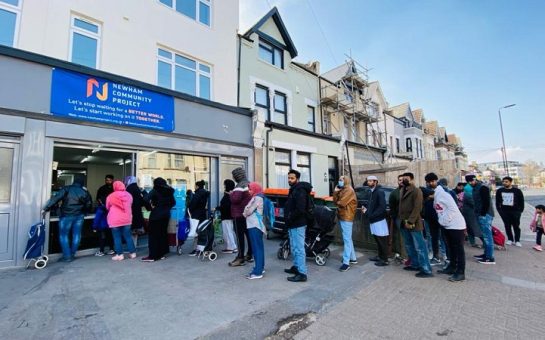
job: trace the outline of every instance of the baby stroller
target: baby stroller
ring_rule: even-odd
[[[202,260],[207,259],[210,261],[215,261],[218,256],[216,252],[213,249],[215,245],[214,238],[215,240],[215,232],[214,227],[217,214],[214,212],[209,219],[203,221],[198,225],[197,230],[197,245],[196,249],[198,253],[198,258]]]
[[[332,232],[336,223],[336,212],[325,206],[316,206],[313,212],[314,224],[307,226],[305,241],[305,248],[306,256],[309,257],[314,258],[316,264],[324,267],[330,254],[329,244],[334,240],[334,235],[328,235],[328,233]],[[289,238],[285,238],[281,243],[277,255],[279,259],[287,260],[291,251],[290,250]]]
[[[37,269],[42,269],[46,267],[48,260],[48,256],[43,255],[43,249],[45,241],[45,215],[42,214],[42,218],[40,222],[31,226],[28,234],[29,238],[24,255],[24,259],[29,261],[26,268],[28,268],[34,260],[34,267]]]

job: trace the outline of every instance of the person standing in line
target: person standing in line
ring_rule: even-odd
[[[241,167],[232,170],[232,174],[233,178],[237,184],[230,194],[231,208],[231,215],[233,219],[237,240],[238,252],[236,258],[227,265],[232,267],[243,266],[248,262],[252,262],[253,258],[251,245],[246,223],[246,219],[243,215],[244,209],[251,199],[249,192],[249,182],[247,178],[246,171]],[[247,241],[248,249],[247,253],[245,256],[246,243]]]
[[[191,218],[199,220],[199,224],[206,220],[208,210],[207,208],[210,192],[205,189],[205,180],[196,181],[196,189],[188,207]],[[188,256],[199,256],[201,251],[211,251],[213,247],[214,237],[214,230],[213,226],[209,226],[204,233],[199,233],[197,239],[197,247],[202,246],[201,250],[194,249]]]
[[[244,209],[243,215],[246,219],[246,223],[254,258],[255,260],[253,270],[245,277],[250,280],[259,279],[263,278],[265,261],[264,256],[264,246],[263,237],[266,232],[266,229],[263,220],[264,200],[262,187],[257,182],[251,182],[249,185],[249,193],[252,197],[251,199]]]
[[[132,206],[131,204],[132,218],[131,227],[132,239],[136,248],[139,234],[143,233],[144,227],[144,219],[142,209],[146,206],[146,201],[147,193],[141,189],[138,185],[138,179],[134,176],[126,176],[125,181],[126,190],[132,197]]]
[[[482,264],[495,264],[494,253],[494,246],[491,225],[494,215],[493,207],[491,202],[490,189],[477,180],[475,175],[466,175],[466,180],[473,188],[473,198],[475,207],[475,211],[481,230],[483,236],[485,253],[475,256],[478,262]]]
[[[124,260],[122,241],[122,237],[126,244],[130,259],[136,258],[136,250],[131,235],[131,227],[133,219],[132,212],[132,207],[133,199],[131,194],[127,192],[124,184],[120,181],[114,181],[113,186],[114,192],[107,197],[105,206],[108,211],[108,216],[107,216],[109,228],[111,228],[114,241],[115,254],[111,260],[118,261]]]
[[[399,174],[398,179],[398,187],[391,192],[389,198],[390,217],[391,217],[390,221],[391,225],[390,230],[392,230],[393,238],[392,246],[393,252],[397,253],[403,259],[407,259],[407,253],[406,253],[400,227],[399,210],[400,192],[403,187],[403,176]]]
[[[152,262],[164,259],[169,250],[168,237],[168,225],[170,218],[170,212],[176,203],[174,195],[174,189],[168,185],[165,179],[159,177],[153,180],[154,186],[147,198],[146,204],[146,208],[151,210],[149,218],[149,226],[148,243],[149,255],[140,259],[144,262]]]
[[[424,228],[420,214],[421,214],[423,203],[423,196],[422,191],[414,185],[414,174],[409,172],[403,174],[403,188],[400,193],[399,216],[401,220],[402,231],[405,241],[405,247],[412,264],[402,269],[409,271],[418,271],[415,276],[421,278],[433,277],[431,266],[429,260],[426,243],[425,243],[422,232]]]
[[[367,184],[372,192],[369,201],[368,208],[362,207],[364,215],[368,218],[370,225],[371,233],[374,237],[378,250],[378,256],[369,259],[374,262],[376,266],[386,266],[389,264],[388,259],[388,238],[389,232],[386,220],[386,205],[385,194],[378,184],[378,178],[375,176],[367,176]]]
[[[465,281],[465,254],[464,249],[465,231],[466,227],[464,219],[457,204],[450,194],[445,190],[443,186],[438,184],[438,176],[434,173],[428,173],[425,177],[425,181],[434,192],[433,206],[437,213],[438,217],[438,223],[442,226],[447,242],[447,248],[449,249],[450,261],[448,266],[444,269],[439,270],[438,273],[451,275],[449,281],[454,282]]]
[[[342,233],[344,250],[342,260],[342,264],[339,270],[342,272],[349,270],[351,264],[357,264],[357,260],[352,237],[353,222],[356,214],[357,204],[357,198],[354,190],[351,185],[350,178],[346,176],[341,176],[335,189],[333,195],[333,200],[337,207],[338,218]]]
[[[312,187],[310,183],[300,181],[301,174],[298,170],[291,169],[288,173],[288,183],[290,187],[288,197],[284,209],[284,215],[286,218],[286,226],[288,229],[290,245],[293,261],[293,267],[284,270],[286,273],[294,275],[286,279],[291,282],[303,282],[307,281],[306,253],[305,248],[305,243],[306,229],[309,221],[308,210],[310,203]]]
[[[466,222],[466,224],[468,235],[468,239],[471,246],[477,248],[482,247],[476,243],[476,238],[480,239],[483,246],[484,246],[484,240],[475,212],[475,206],[473,198],[473,187],[467,182],[463,188],[464,195],[463,202],[462,213]]]
[[[532,221],[530,225],[530,229],[534,232],[536,232],[536,245],[532,248],[537,251],[543,251],[542,244],[542,237],[544,233],[544,225],[545,205],[537,205],[535,208],[535,212]]]
[[[440,248],[439,246],[440,242],[441,226],[438,221],[438,217],[436,212],[434,208],[434,192],[431,188],[427,187],[422,187],[424,202],[424,208],[423,213],[425,230],[430,232],[429,233],[426,240],[428,245],[428,252],[431,244],[432,257],[430,261],[430,265],[433,266],[440,265],[441,263],[439,252]]]
[[[496,208],[503,221],[508,240],[506,242],[507,245],[515,245],[518,247],[522,247],[520,240],[521,233],[520,224],[520,219],[525,207],[525,203],[524,196],[521,190],[513,186],[513,178],[507,176],[502,179],[503,187],[497,190],[496,195]]]
[[[97,210],[101,210],[100,213],[107,214],[107,210],[105,207],[106,200],[109,195],[114,192],[113,185],[114,180],[114,176],[108,173],[105,177],[105,184],[100,187],[97,191],[96,199],[97,201]],[[111,255],[115,254],[113,247],[112,230],[109,227],[98,230],[99,236],[99,245],[100,249],[95,254],[95,256],[103,256],[106,254]],[[105,248],[107,244],[109,248],[109,252],[105,253]]]
[[[233,221],[231,214],[231,207],[230,194],[235,187],[235,183],[230,179],[226,179],[224,182],[224,188],[225,190],[223,198],[221,199],[219,208],[221,215],[221,220],[223,239],[225,243],[225,249],[222,250],[222,253],[229,254],[235,253],[238,251],[236,243],[236,238]]]
[[[74,180],[73,184],[64,187],[56,193],[56,195],[50,199],[44,208],[42,214],[51,210],[51,208],[61,203],[59,221],[59,241],[62,250],[63,256],[60,261],[65,262],[69,262],[73,261],[81,239],[81,232],[83,225],[85,213],[90,212],[92,207],[92,200],[91,196],[87,190],[83,185],[83,178],[78,176]],[[70,231],[72,234],[72,241],[70,246],[69,237]]]

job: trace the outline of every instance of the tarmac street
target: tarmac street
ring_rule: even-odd
[[[291,262],[276,259],[279,239],[266,240],[266,274],[262,280],[248,280],[243,277],[252,269],[249,265],[232,269],[226,265],[235,255],[220,255],[216,262],[202,261],[193,257],[172,254],[165,260],[154,263],[143,263],[137,260],[111,261],[108,256],[101,257],[87,256],[68,264],[50,262],[45,270],[0,270],[0,339],[195,339],[258,339],[268,337],[272,339],[294,338],[299,339],[421,339],[436,338],[459,339],[543,339],[543,313],[545,302],[545,254],[531,249],[536,237],[527,228],[534,209],[528,205],[522,219],[523,248],[510,246],[504,251],[496,251],[496,265],[481,265],[471,259],[482,249],[466,248],[467,266],[465,283],[449,283],[444,276],[437,274],[433,278],[421,279],[393,264],[384,268],[378,268],[368,261],[371,252],[358,253],[359,263],[344,273],[339,272],[341,247],[332,247],[332,254],[325,266],[320,267],[308,258],[309,281],[305,283],[289,283],[282,269],[291,267]],[[503,231],[503,225],[497,217],[493,223]],[[146,249],[139,249],[139,256],[146,256]],[[191,251],[191,244],[185,244],[185,253]]]

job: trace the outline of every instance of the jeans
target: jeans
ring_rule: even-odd
[[[81,215],[67,216],[60,217],[59,224],[59,240],[62,250],[64,259],[69,259],[74,256],[79,246],[81,238],[81,231],[83,226],[84,218],[84,214],[79,214]],[[72,231],[72,242],[70,247],[69,236],[70,231]]]
[[[419,267],[419,263],[418,258],[414,244],[412,240],[411,231],[407,230],[405,227],[401,226],[400,229],[404,243],[405,248],[408,258],[411,262],[411,266],[415,267]]]
[[[348,265],[350,260],[356,260],[356,256],[353,244],[352,236],[353,222],[340,220],[339,221],[342,233],[344,247],[342,260],[343,264]]]
[[[299,273],[306,275],[307,273],[306,263],[305,240],[306,226],[302,226],[300,227],[292,228],[288,230],[291,250],[293,260],[293,264],[297,269]]]
[[[264,260],[264,251],[263,232],[258,228],[248,228],[248,232],[253,253],[255,264],[251,274],[257,275],[261,275],[263,274],[265,258]]]
[[[484,216],[478,216],[478,220],[483,236],[484,242],[485,254],[486,258],[493,259],[494,257],[494,245],[491,226],[492,221],[493,217],[488,214]]]
[[[135,246],[132,238],[131,231],[131,225],[116,227],[111,228],[112,233],[114,241],[114,248],[117,255],[123,254],[122,237],[126,243],[128,252],[132,254],[136,252]]]
[[[426,242],[421,231],[409,231],[403,227],[406,244],[406,249],[408,253],[411,260],[411,266],[416,268],[417,267],[423,272],[428,273],[432,273],[431,266],[429,260]]]
[[[520,242],[521,231],[520,227],[520,223],[521,213],[517,212],[504,212],[500,214],[500,215],[504,224],[507,237],[509,241],[514,242]],[[514,238],[513,235],[513,229],[514,231]]]

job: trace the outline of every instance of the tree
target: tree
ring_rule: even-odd
[[[531,186],[534,182],[534,178],[540,174],[541,168],[538,163],[532,160],[528,160],[523,164],[522,169],[523,179],[523,183],[528,185]]]

